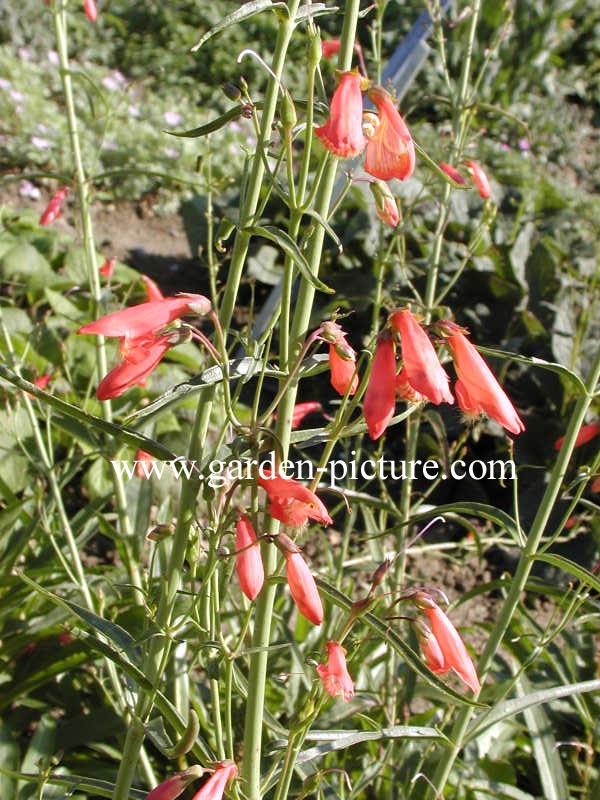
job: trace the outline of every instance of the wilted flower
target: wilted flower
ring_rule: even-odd
[[[472,160],[466,160],[465,164],[478,190],[479,195],[484,199],[490,198],[491,193],[491,189],[488,177],[482,167],[476,162]]]
[[[319,664],[316,669],[323,683],[323,687],[328,694],[333,697],[339,697],[348,703],[355,694],[354,683],[347,669],[345,654],[345,649],[337,642],[333,641],[329,641],[326,645],[328,653],[328,664]]]
[[[44,211],[40,217],[39,224],[43,226],[50,224],[61,216],[63,212],[61,206],[70,188],[66,187],[61,189],[53,195]]]
[[[368,91],[369,98],[377,105],[379,112],[379,124],[375,127],[367,145],[364,169],[369,174],[384,181],[393,178],[404,180],[411,176],[415,167],[415,151],[413,141],[409,130],[388,93],[380,87],[374,87]]]
[[[458,379],[455,385],[455,391],[459,406],[469,417],[485,413],[515,435],[521,433],[525,428],[513,405],[480,354],[455,323],[445,320],[442,324],[449,335],[447,340],[453,352]]]
[[[592,422],[581,427],[577,435],[574,446],[577,447],[581,446],[587,443],[600,433],[600,423],[596,422]],[[564,436],[556,440],[554,444],[554,450],[560,450],[565,440]]]
[[[408,309],[402,309],[393,313],[390,319],[391,324],[398,330],[401,336],[401,344],[403,367],[402,374],[412,390],[419,393],[438,406],[442,401],[453,405],[454,399],[449,388],[449,378],[442,366],[432,343],[427,334]]]
[[[350,396],[356,393],[359,383],[359,377],[356,370],[356,353],[347,341],[345,333],[339,324],[327,320],[321,327],[320,339],[329,343],[329,349],[330,381],[333,388],[343,397],[347,391]]]
[[[358,72],[346,72],[341,75],[339,84],[335,91],[331,102],[330,117],[324,125],[314,130],[326,148],[338,156],[345,158],[351,158],[361,153],[367,143],[362,131],[362,115],[363,111],[361,85],[363,79]]]
[[[308,519],[312,519],[325,525],[331,525],[333,521],[329,515],[327,509],[320,499],[309,489],[296,481],[273,472],[269,469],[259,468],[258,484],[265,490],[270,501],[268,507],[271,516],[285,524],[294,527],[300,527],[307,523]]]
[[[241,589],[252,602],[260,592],[264,583],[264,569],[259,544],[250,519],[247,515],[242,514],[237,521],[236,526],[236,570]]]
[[[447,616],[429,595],[423,591],[419,591],[414,594],[413,602],[428,618],[431,629],[431,633],[438,647],[428,638],[426,642],[426,657],[432,671],[440,673],[452,670],[467,684],[476,695],[480,690],[480,683],[474,665],[460,636]]]
[[[385,431],[394,414],[396,393],[396,368],[394,342],[390,334],[386,331],[380,335],[377,343],[370,376],[363,403],[363,411],[370,436],[374,440],[378,439]]]
[[[236,764],[233,761],[227,760],[218,764],[213,774],[197,793],[193,796],[192,800],[221,800],[225,789],[229,781],[237,777],[238,771]]]

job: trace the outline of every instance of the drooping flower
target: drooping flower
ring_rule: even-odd
[[[445,613],[425,591],[419,591],[414,594],[413,603],[427,616],[431,629],[431,633],[437,643],[442,659],[441,663],[436,647],[429,642],[429,648],[428,653],[431,663],[435,667],[432,671],[441,673],[452,669],[476,695],[480,690],[480,683],[474,665],[462,639]]]
[[[455,385],[455,391],[459,406],[468,416],[477,416],[484,413],[498,422],[511,433],[518,434],[523,431],[525,427],[516,410],[483,358],[462,332],[459,326],[449,321],[443,321],[443,327],[449,334],[447,340],[453,352],[458,379]]]
[[[146,800],[176,800],[184,791],[191,782],[202,775],[205,770],[201,767],[196,765],[174,775],[164,781],[152,790],[147,796]]]
[[[161,301],[165,299],[162,292],[154,280],[149,277],[145,275],[141,275],[142,280],[145,284],[147,300],[150,301]]]
[[[62,216],[62,204],[66,196],[69,191],[69,187],[65,187],[56,192],[49,201],[45,209],[42,213],[39,220],[39,224],[43,226],[50,224],[61,216]]]
[[[403,367],[402,374],[412,390],[422,395],[438,406],[442,401],[453,405],[454,399],[449,387],[449,378],[441,364],[431,341],[426,333],[408,309],[401,309],[391,314],[390,323],[400,332]]]
[[[466,160],[465,164],[477,188],[479,195],[484,199],[488,199],[491,195],[491,187],[487,175],[481,166],[476,162],[472,160]]]
[[[149,479],[153,469],[149,466],[154,463],[154,457],[146,451],[140,449],[136,453],[135,460],[136,464],[135,469],[135,475],[140,478],[145,479]]]
[[[369,185],[375,201],[375,209],[379,219],[392,227],[397,227],[399,220],[399,213],[397,203],[388,185],[381,181],[373,181]]]
[[[104,277],[108,279],[112,278],[117,259],[115,257],[111,257],[106,259],[103,264],[99,268],[99,274]]]
[[[345,158],[352,158],[361,153],[367,143],[362,131],[362,115],[363,111],[361,86],[362,78],[358,72],[346,72],[341,75],[339,84],[334,93],[330,108],[330,117],[324,125],[315,129],[316,134],[326,148],[338,156]]]
[[[286,576],[292,597],[300,613],[313,624],[320,625],[325,617],[322,603],[315,580],[305,560],[297,547],[295,552],[286,549],[284,553],[286,561]]]
[[[90,21],[95,22],[97,18],[97,11],[95,3],[95,0],[84,0],[84,11],[86,15]]]
[[[258,483],[266,492],[269,499],[268,509],[272,517],[291,527],[299,527],[305,525],[309,518],[326,525],[331,525],[333,522],[325,506],[319,498],[309,489],[293,479],[285,477],[261,466],[259,470]]]
[[[396,393],[396,368],[394,342],[390,334],[385,330],[380,336],[377,343],[371,371],[363,403],[363,411],[370,437],[374,440],[378,439],[385,431],[394,414]]]
[[[348,703],[355,694],[354,683],[348,671],[345,656],[346,651],[338,642],[330,641],[326,644],[328,655],[328,664],[319,664],[316,669],[323,683],[323,687],[328,694],[333,697],[339,697]]]
[[[600,433],[600,423],[596,422],[592,422],[581,427],[576,438],[574,446],[577,447],[581,446],[587,443]],[[554,450],[560,450],[566,438],[563,436],[555,441],[554,446]]]
[[[380,87],[373,87],[368,93],[369,98],[375,103],[379,111],[379,123],[375,128],[373,134],[368,141],[367,145],[364,169],[369,174],[384,181],[393,178],[404,180],[410,177],[414,170],[416,161],[413,141],[409,130],[397,109],[390,95]]]
[[[329,353],[330,381],[333,388],[343,397],[347,391],[350,396],[356,393],[359,383],[359,378],[356,368],[356,353],[347,341],[345,333],[339,324],[331,321],[327,321],[322,325],[320,338],[329,343]]]
[[[331,58],[338,53],[341,47],[341,39],[331,39],[329,40],[322,40],[321,45],[322,54],[323,58],[327,59]]]
[[[435,674],[444,674],[452,668],[446,665],[445,659],[443,653],[437,640],[429,628],[424,624],[420,625],[420,620],[416,620],[417,636],[424,660],[428,668]]]
[[[123,338],[131,341],[152,335],[182,316],[190,314],[205,315],[211,310],[211,303],[205,296],[194,294],[182,294],[175,296],[136,305],[106,315],[91,323],[81,326],[77,332],[79,334],[91,334]]]
[[[193,796],[192,800],[220,800],[223,796],[225,789],[229,781],[237,777],[238,771],[236,764],[229,759],[218,764],[213,774],[197,793]]]
[[[449,164],[445,162],[440,162],[438,165],[443,172],[444,172],[456,183],[463,185],[465,184],[465,179],[460,172],[456,168]]]
[[[113,399],[122,395],[128,388],[140,384],[158,364],[169,349],[180,342],[182,337],[178,332],[173,332],[143,339],[129,340],[122,338],[120,351],[123,360],[100,381],[96,392],[98,399],[103,400]]]
[[[235,542],[236,552],[236,570],[240,586],[244,594],[252,601],[258,596],[264,583],[264,569],[259,544],[250,518],[243,513],[236,522],[236,538]]]

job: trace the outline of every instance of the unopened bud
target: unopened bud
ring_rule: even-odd
[[[294,104],[288,91],[284,91],[281,103],[281,120],[284,127],[288,131],[293,129],[297,122],[297,116]]]
[[[233,83],[228,81],[222,85],[222,89],[226,96],[230,99],[234,101],[239,100],[242,95],[240,88]]]
[[[382,181],[375,181],[370,183],[370,188],[374,198],[376,213],[380,220],[393,227],[396,227],[399,221],[399,213],[396,201],[388,185]]]
[[[275,539],[275,543],[284,554],[289,553],[297,553],[301,552],[297,545],[293,542],[291,538],[284,534],[279,533]]]
[[[371,591],[376,587],[380,585],[384,578],[392,563],[390,559],[386,558],[376,569],[372,576],[371,583],[372,584]]]
[[[159,542],[173,535],[175,531],[175,526],[171,523],[167,524],[160,524],[156,526],[146,534],[146,539],[150,541]]]

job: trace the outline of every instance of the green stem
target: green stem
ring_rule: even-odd
[[[478,673],[482,682],[508,630],[523,593],[549,521],[556,501],[559,496],[578,433],[585,421],[585,417],[600,379],[600,351],[598,351],[586,385],[587,393],[577,403],[572,413],[563,446],[559,452],[547,487],[532,525],[524,547],[515,573],[511,581],[510,588],[499,614],[498,619],[478,663]],[[473,714],[472,707],[462,710],[449,736],[450,741],[454,743],[446,758],[440,761],[433,777],[433,783],[439,793],[442,793],[455,761],[464,745],[464,741],[468,726]]]

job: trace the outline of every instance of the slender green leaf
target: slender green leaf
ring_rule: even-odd
[[[287,7],[286,3],[280,2],[272,2],[272,0],[253,0],[250,2],[246,2],[239,8],[225,17],[202,36],[195,45],[190,48],[190,52],[195,52],[201,48],[209,39],[225,30],[233,25],[251,17],[263,11],[277,8],[287,12]]]
[[[573,575],[581,581],[600,593],[600,579],[585,568],[565,557],[554,553],[539,553],[535,555],[535,559],[549,564],[559,568]]]
[[[482,519],[486,519],[492,522],[502,529],[507,531],[517,546],[520,547],[524,545],[524,541],[513,517],[500,509],[483,503],[462,501],[433,507],[431,511],[424,514],[419,514],[414,517],[413,521],[420,521],[428,518],[434,515],[447,515],[456,514],[469,516]]]
[[[592,680],[568,684],[541,690],[525,696],[508,700],[497,705],[491,711],[481,714],[473,720],[467,732],[466,740],[471,740],[492,726],[505,719],[511,718],[531,707],[544,703],[549,703],[562,698],[581,693],[600,691],[600,679]]]
[[[62,797],[72,797],[74,791],[88,792],[110,800],[114,794],[114,783],[106,781],[82,776],[53,773],[44,777],[45,782],[50,785],[70,787],[70,792]],[[0,775],[27,783],[39,783],[40,779],[39,773],[30,773],[11,771],[0,763]],[[127,791],[129,800],[146,800],[148,792],[131,788]],[[12,795],[2,795],[8,800]],[[0,779],[0,786],[3,785]]]
[[[565,378],[574,385],[579,395],[585,395],[587,391],[585,385],[579,376],[574,372],[561,364],[547,361],[537,357],[530,357],[501,350],[478,346],[477,349],[483,353],[490,356],[515,361],[530,366],[539,367],[555,373]]]
[[[193,129],[181,132],[171,131],[165,131],[163,132],[174,137],[187,138],[198,138],[214,132],[220,129],[232,121],[238,119],[243,113],[245,109],[241,106],[235,106],[220,116],[203,125]],[[257,108],[261,104],[257,104]]]
[[[378,730],[352,731],[312,731],[306,738],[310,740],[323,741],[319,745],[300,752],[296,758],[295,764],[302,764],[315,759],[320,758],[332,752],[346,749],[354,745],[367,741],[383,741],[400,738],[425,739],[444,739],[443,735],[434,728],[421,726],[399,725]]]
[[[294,261],[305,280],[318,290],[330,294],[334,293],[335,290],[325,284],[313,273],[309,264],[295,241],[285,232],[273,226],[265,226],[258,225],[243,229],[248,233],[268,239],[276,244]]]

